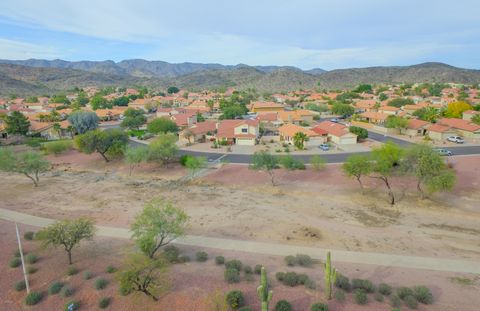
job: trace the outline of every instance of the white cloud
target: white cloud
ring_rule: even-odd
[[[5,59],[18,59],[39,58],[43,58],[50,59],[62,57],[62,55],[53,47],[49,46],[45,46],[19,41],[4,39],[0,38],[0,58]]]

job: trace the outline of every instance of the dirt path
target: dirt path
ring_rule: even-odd
[[[480,274],[480,265],[478,262],[413,256],[407,256],[387,254],[363,252],[357,252],[337,250],[331,250],[332,254],[336,261],[350,263],[379,265],[384,266],[452,272],[471,273]],[[313,258],[320,259],[325,258],[327,250],[320,248],[280,244],[248,241],[188,235],[174,242],[183,245],[248,252],[260,254],[283,256],[300,253],[309,255]],[[47,226],[56,220],[34,216],[5,209],[0,208],[0,218],[28,225],[43,227]],[[131,235],[128,229],[116,227],[98,226],[98,235],[106,237],[121,238],[129,239]]]

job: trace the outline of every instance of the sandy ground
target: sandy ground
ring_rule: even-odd
[[[291,172],[282,170],[276,171],[277,187],[271,187],[267,173],[252,171],[241,165],[228,165],[212,171],[200,180],[188,183],[179,180],[186,173],[182,167],[159,168],[148,164],[136,168],[132,176],[128,176],[128,168],[121,163],[104,163],[97,155],[84,155],[72,150],[65,155],[49,158],[55,164],[53,170],[41,176],[40,186],[35,189],[25,176],[1,173],[0,207],[45,217],[62,218],[84,215],[94,217],[99,224],[127,227],[146,201],[157,196],[167,197],[183,208],[191,216],[189,234],[315,246],[326,248],[473,260],[480,260],[480,156],[456,157],[455,169],[458,173],[458,184],[452,193],[434,195],[431,199],[420,200],[413,189],[411,180],[393,180],[399,202],[394,208],[389,205],[382,185],[366,179],[367,193],[362,195],[355,181],[345,178],[337,165],[328,165],[324,171],[317,172],[312,170]],[[450,281],[452,274],[381,267],[341,265],[341,269],[352,275],[406,286],[422,283],[433,288],[440,301],[429,310],[461,310],[454,307],[464,303],[463,310],[471,310],[472,302],[480,299],[473,293],[478,286],[461,286]],[[222,290],[228,289],[221,280],[223,272],[213,264],[199,276],[196,262],[183,266],[175,276],[186,274],[188,286],[179,281],[174,285],[187,288],[175,290],[169,299],[196,303],[211,294],[217,282]],[[84,256],[81,264],[93,271],[102,271],[109,261],[115,262],[119,256],[111,256],[103,245],[122,250],[126,242],[119,241],[107,242],[98,238],[89,251],[103,254],[93,264],[83,252],[78,256]],[[299,288],[287,289],[278,286],[279,296],[290,297],[303,306],[315,300],[315,294]],[[347,305],[332,306],[334,310],[379,310],[387,310],[386,305],[371,304],[364,308]],[[282,259],[256,256],[254,260],[270,260],[272,274],[282,263]],[[9,285],[2,284],[1,289],[9,288],[8,298],[18,304],[18,293],[12,292],[12,283],[8,280]],[[255,284],[242,284],[248,292],[247,301],[255,301]],[[45,251],[53,267],[64,258]],[[95,291],[89,294],[87,289],[85,299],[95,305],[99,294]],[[1,263],[7,263],[13,251],[2,252]],[[2,250],[14,247],[2,237]],[[123,297],[114,298],[123,301],[118,305],[130,310]],[[319,276],[322,270],[318,267],[310,272]],[[0,226],[2,234],[8,226],[3,221]],[[252,260],[249,254],[234,255]],[[204,282],[205,277],[212,278],[212,282]]]

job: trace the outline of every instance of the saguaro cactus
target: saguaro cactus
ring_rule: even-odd
[[[257,289],[257,294],[261,302],[261,311],[268,311],[268,305],[272,298],[273,294],[273,292],[268,290],[268,286],[266,272],[264,267],[262,267],[261,270],[261,274],[260,285]]]
[[[331,262],[331,256],[330,252],[327,252],[327,259],[325,264],[324,265],[325,274],[324,278],[325,280],[325,290],[326,298],[330,300],[331,298],[332,300],[332,288],[336,281],[337,272],[335,268],[332,267]]]

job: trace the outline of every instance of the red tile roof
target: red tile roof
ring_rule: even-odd
[[[429,122],[417,119],[409,119],[408,124],[408,128],[416,130],[428,125],[429,123]]]
[[[250,126],[258,127],[260,121],[256,120],[223,120],[218,124],[217,135],[218,138],[235,138],[244,137],[255,138],[256,136],[252,134],[235,134],[234,132],[235,128],[239,126],[244,124],[248,124]]]
[[[480,125],[477,125],[467,120],[452,118],[443,118],[439,120],[438,119],[438,123],[446,126],[449,126],[456,129],[464,130],[470,132],[479,132],[480,130]]]
[[[324,121],[320,123],[319,124],[311,130],[315,131],[319,129],[319,130],[323,130],[330,134],[334,136],[340,137],[350,133],[348,129],[345,125],[329,121]]]

